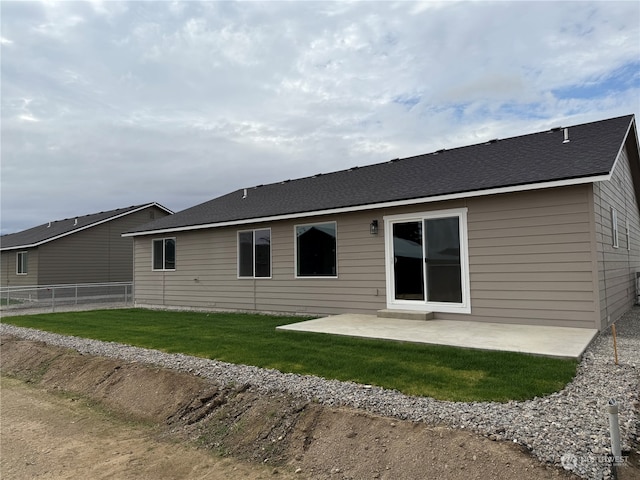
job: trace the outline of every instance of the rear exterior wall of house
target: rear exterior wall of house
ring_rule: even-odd
[[[457,208],[467,208],[468,244],[471,314],[437,313],[436,318],[447,319],[598,328],[600,316],[597,269],[594,253],[593,218],[593,190],[591,184],[498,195],[256,224],[134,237],[135,300],[141,306],[261,311],[303,314],[374,313],[387,307],[387,299],[384,216],[418,212],[424,213]],[[337,233],[337,276],[330,278],[295,278],[295,225],[335,222]],[[238,231],[271,228],[271,278],[238,278]],[[176,270],[154,271],[152,267],[152,241],[163,238],[174,238],[176,243]],[[379,220],[380,232],[376,235],[370,234],[369,225],[373,219]]]

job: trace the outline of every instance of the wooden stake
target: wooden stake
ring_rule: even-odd
[[[618,365],[617,343],[616,332],[616,328],[614,323],[611,327],[612,328],[613,340],[614,352],[615,360],[615,364]]]

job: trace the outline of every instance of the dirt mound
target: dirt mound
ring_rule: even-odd
[[[354,409],[330,408],[283,394],[261,394],[247,385],[223,388],[199,377],[124,361],[82,355],[77,352],[10,337],[1,337],[1,369],[3,374],[15,377],[51,390],[59,390],[83,396],[97,402],[120,416],[161,425],[165,437],[192,442],[223,455],[272,466],[275,476],[279,468],[298,472],[301,478],[328,479],[362,479],[366,478],[419,479],[431,477],[457,479],[511,478],[528,479],[576,478],[562,470],[543,465],[515,444],[497,442],[465,432],[371,415]]]

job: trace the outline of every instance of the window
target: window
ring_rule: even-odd
[[[337,277],[336,232],[336,222],[295,226],[296,244],[296,277]]]
[[[153,270],[175,270],[176,250],[176,238],[165,238],[161,239],[153,239]]]
[[[16,271],[18,275],[26,275],[28,272],[28,252],[24,251],[22,252],[18,252],[17,255],[17,269]]]
[[[618,229],[617,214],[616,210],[612,207],[611,208],[611,212],[612,232],[612,245],[615,249],[619,247],[619,234]]]
[[[260,229],[258,230],[242,231],[238,233],[238,276],[245,278],[271,278],[271,229]]]

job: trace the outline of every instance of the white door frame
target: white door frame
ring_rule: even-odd
[[[467,208],[441,210],[384,216],[385,248],[385,260],[387,303],[387,309],[456,313],[471,313],[468,249]],[[401,223],[413,221],[421,222],[425,220],[455,216],[459,217],[460,251],[462,299],[462,303],[436,302],[429,302],[425,293],[425,300],[395,300],[393,223]]]

